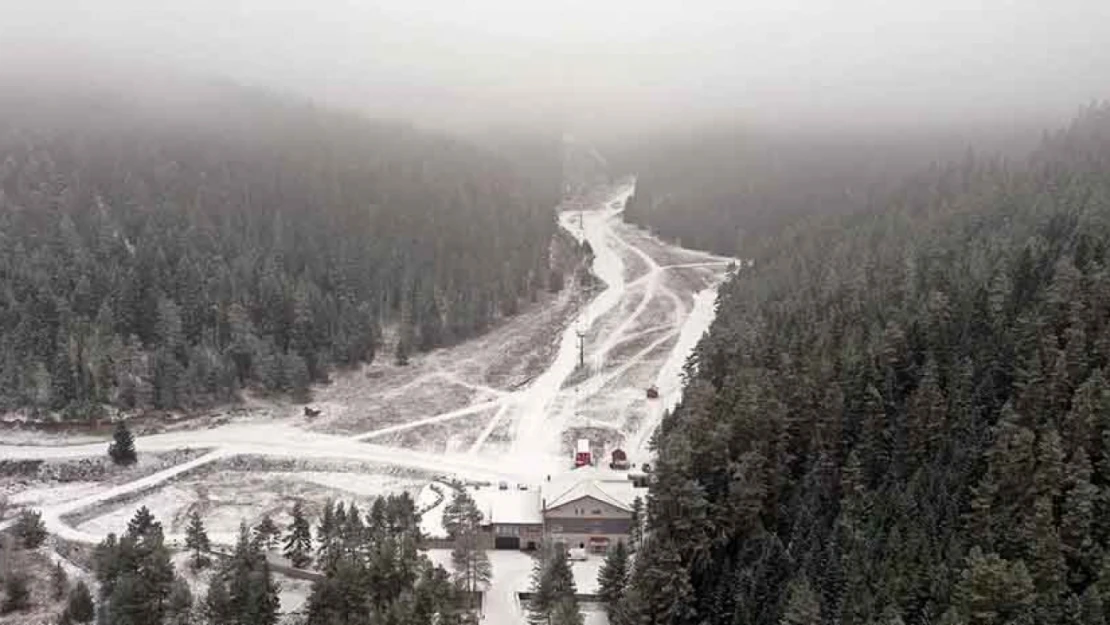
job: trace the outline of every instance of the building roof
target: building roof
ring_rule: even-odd
[[[540,493],[537,489],[521,490],[515,487],[502,491],[495,486],[476,489],[472,494],[479,509],[483,515],[484,523],[501,524],[542,524],[543,520],[541,508]]]
[[[543,486],[543,494],[545,509],[550,509],[588,497],[607,503],[622,510],[631,511],[634,499],[638,496],[644,497],[647,489],[638,489],[628,478],[627,472],[623,472],[594,467],[584,467],[559,476]]]

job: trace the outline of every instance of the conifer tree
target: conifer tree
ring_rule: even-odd
[[[277,621],[280,605],[278,594],[279,588],[273,578],[266,558],[251,539],[251,532],[244,521],[240,526],[239,537],[232,555],[223,565],[220,574],[227,581],[228,611],[235,625],[274,625]]]
[[[231,606],[227,586],[221,576],[215,575],[210,581],[204,603],[204,614],[208,625],[237,625]]]
[[[24,573],[18,572],[14,572],[8,574],[4,581],[3,587],[5,596],[3,603],[0,603],[0,614],[7,614],[26,610],[31,607],[30,599],[31,595],[27,577]]]
[[[786,603],[779,625],[806,625],[822,622],[820,601],[818,595],[804,576],[791,581],[787,590]]]
[[[326,501],[318,524],[316,530],[316,539],[319,545],[317,546],[318,557],[322,558],[325,552],[330,546],[336,535],[336,530],[335,505],[332,500]]]
[[[123,420],[118,421],[113,436],[113,441],[109,446],[108,452],[110,457],[115,464],[125,466],[129,466],[133,464],[137,461],[137,453],[135,448],[133,436]]]
[[[312,542],[310,526],[304,514],[301,502],[297,500],[294,504],[292,511],[292,518],[285,541],[283,554],[287,557],[295,568],[306,568],[312,561]]]
[[[22,547],[26,549],[35,549],[42,545],[48,535],[40,511],[29,509],[24,509],[19,514],[17,518],[13,529],[16,535],[19,539]]]
[[[1092,469],[1085,450],[1079,446],[1075,451],[1065,470],[1066,489],[1060,508],[1059,533],[1068,571],[1068,581],[1073,587],[1084,588],[1095,580],[1098,574],[1097,565],[1102,556],[1102,548],[1096,544],[1092,529],[1096,502],[1099,496],[1099,489],[1091,483]]]
[[[66,609],[66,613],[73,623],[87,623],[92,621],[95,616],[95,608],[92,596],[87,585],[83,580],[79,580],[72,590],[70,591]]]
[[[51,589],[51,596],[55,601],[59,601],[67,595],[68,589],[68,576],[65,571],[60,562],[56,562],[52,568],[50,573]]]
[[[644,519],[643,517],[644,511],[643,499],[637,495],[633,501],[630,522],[629,547],[629,551],[633,553],[637,551],[642,543]]]
[[[532,597],[528,605],[528,622],[534,625],[543,625],[547,623],[555,602],[554,592],[551,579],[548,573],[548,561],[554,557],[554,548],[545,544],[534,556],[530,586]]]
[[[94,555],[95,573],[100,586],[101,606],[104,613],[101,619],[109,623],[159,623],[164,619],[169,596],[177,577],[170,559],[169,549],[165,545],[161,525],[143,506],[128,523],[128,531],[119,539],[113,533],[99,544]]]
[[[458,490],[452,503],[455,512],[452,516],[451,534],[454,538],[454,546],[451,553],[451,560],[455,575],[455,581],[458,586],[469,598],[492,578],[492,569],[488,556],[481,544],[481,530],[480,526],[482,515],[474,501],[463,490]],[[448,512],[445,508],[444,516],[448,517]]]
[[[280,531],[269,515],[264,515],[260,522],[254,529],[254,540],[262,550],[272,550],[277,543],[280,535]]]
[[[554,618],[556,611],[561,611],[563,618],[568,618],[572,610],[577,612],[578,608],[576,595],[577,591],[566,550],[560,547],[552,547],[544,549],[533,570],[532,590],[533,598],[529,606],[529,621],[533,623],[545,623]]]
[[[599,571],[598,582],[598,593],[610,617],[610,621],[614,621],[617,608],[623,596],[629,573],[629,554],[624,542],[620,541],[607,552],[605,560]]]
[[[211,550],[211,545],[202,520],[197,510],[193,510],[189,517],[189,522],[186,528],[185,548],[192,553],[189,562],[190,566],[195,572],[209,566],[211,562],[208,554]]]
[[[581,613],[576,600],[563,598],[557,601],[552,611],[550,623],[553,625],[583,625],[584,620]]]
[[[192,620],[193,597],[188,585],[183,579],[177,578],[173,585],[167,601],[166,611],[167,617],[166,621],[167,625],[192,625]]]

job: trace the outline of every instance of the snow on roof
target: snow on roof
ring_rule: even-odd
[[[543,524],[539,490],[534,489],[522,490],[514,487],[506,490],[499,490],[496,486],[476,489],[472,494],[482,514],[484,523],[505,524]]]
[[[577,444],[577,453],[588,453],[591,451],[590,447],[590,443],[588,439],[578,439]]]
[[[543,486],[543,493],[546,509],[551,509],[586,497],[590,497],[627,511],[631,511],[633,501],[637,496],[644,497],[647,489],[638,489],[628,478],[627,472],[616,471],[598,467],[584,467],[558,476]]]

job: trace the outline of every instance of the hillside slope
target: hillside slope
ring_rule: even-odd
[[[1087,110],[1070,128],[1051,137],[1020,167],[973,159],[912,180],[884,210],[802,224],[753,250],[754,262],[722,290],[717,319],[696,352],[684,401],[657,433],[658,477],[649,502],[649,540],[639,556],[621,623],[841,623],[1103,623],[1110,600],[1110,402],[1105,370],[1110,352],[1110,107]]]
[[[179,409],[227,400],[244,385],[304,395],[309,381],[326,379],[329,369],[373,359],[384,322],[400,323],[399,352],[436,347],[479,333],[498,317],[512,314],[550,280],[548,244],[556,228],[552,208],[559,191],[558,146],[514,142],[511,162],[492,151],[397,124],[380,123],[272,95],[227,86],[209,86],[191,92],[134,97],[111,90],[6,90],[0,101],[0,411],[23,407],[87,416],[105,402],[127,408]]]

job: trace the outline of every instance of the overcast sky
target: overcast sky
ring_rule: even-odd
[[[48,47],[64,59],[94,56],[180,65],[192,71],[303,92],[314,97],[435,125],[497,121],[532,121],[581,129],[593,126],[650,127],[678,120],[702,119],[798,126],[818,124],[828,127],[894,122],[924,124],[940,120],[1063,118],[1091,100],[1110,98],[1110,0],[610,0],[0,0],[0,64]]]

